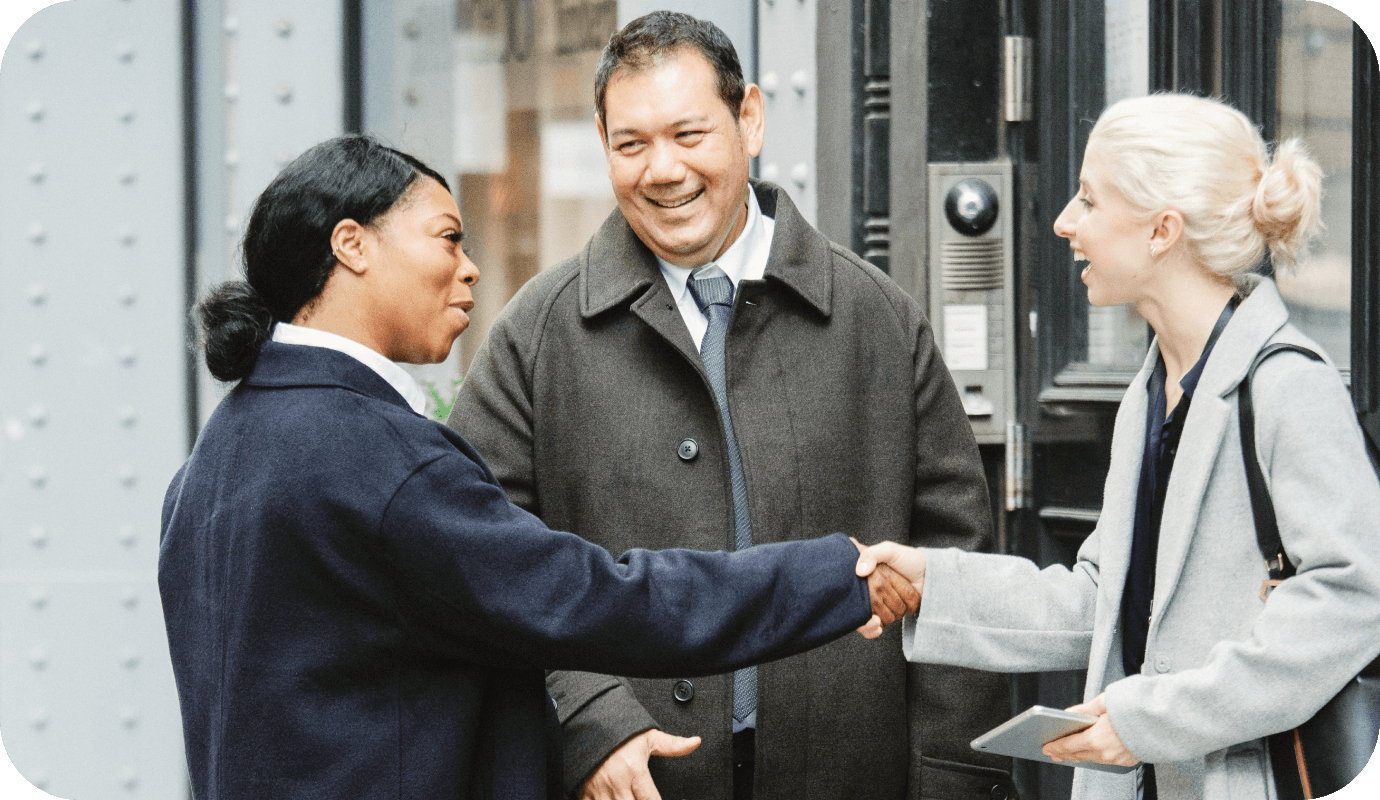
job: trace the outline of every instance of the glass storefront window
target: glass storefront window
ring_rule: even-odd
[[[1325,230],[1295,270],[1278,272],[1278,286],[1289,310],[1291,322],[1321,345],[1342,370],[1350,368],[1352,125],[1352,21],[1345,14],[1321,3],[1286,0],[1283,4],[1282,30],[1279,46],[1279,140],[1300,137],[1324,171],[1322,213]]]

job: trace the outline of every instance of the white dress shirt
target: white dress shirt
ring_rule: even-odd
[[[696,269],[675,266],[657,256],[657,260],[664,278],[698,350],[707,330],[708,321],[697,305],[686,283],[692,272],[698,278],[725,276],[729,278],[735,290],[742,280],[762,280],[767,263],[774,231],[774,220],[761,212],[755,193],[749,188],[747,206],[748,219],[740,235],[720,258]]]
[[[419,385],[405,370],[378,352],[354,340],[322,330],[280,322],[275,325],[272,336],[273,341],[284,344],[312,346],[335,350],[353,357],[374,371],[400,394],[417,414],[425,415],[426,399]]]

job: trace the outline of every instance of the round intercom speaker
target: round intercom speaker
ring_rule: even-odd
[[[960,233],[971,236],[978,236],[988,231],[996,221],[999,206],[997,194],[989,184],[982,180],[970,177],[954,185],[946,195],[944,206],[947,218],[952,227]]]

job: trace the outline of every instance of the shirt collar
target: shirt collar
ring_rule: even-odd
[[[271,340],[284,344],[312,346],[326,348],[350,355],[375,372],[399,393],[413,410],[420,415],[425,415],[426,399],[419,385],[405,370],[378,352],[354,340],[323,330],[280,322],[274,328]]]
[[[760,280],[764,275],[770,251],[773,229],[769,219],[761,211],[755,192],[749,189],[747,204],[748,217],[740,236],[718,259],[698,268],[679,267],[657,256],[656,260],[677,304],[682,303],[688,291],[687,281],[693,271],[697,277],[714,277],[721,274],[729,278],[735,288],[744,280]]]

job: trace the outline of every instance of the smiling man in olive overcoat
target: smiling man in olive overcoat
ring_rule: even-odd
[[[883,273],[827,239],[806,222],[781,187],[749,179],[749,161],[762,147],[763,95],[744,79],[733,46],[716,26],[682,14],[656,12],[628,23],[606,46],[596,77],[597,122],[618,206],[580,253],[528,281],[493,324],[466,377],[448,423],[479,449],[513,501],[556,528],[570,530],[613,551],[678,546],[716,551],[843,530],[863,541],[988,550],[993,536],[984,472],[967,418],[920,306]],[[967,744],[1010,713],[1006,682],[991,673],[907,664],[893,630],[876,644],[851,636],[809,653],[729,675],[645,680],[557,671],[547,679],[564,731],[566,788],[573,797],[710,800],[997,798],[1013,795],[1004,760],[975,753]]]

